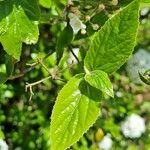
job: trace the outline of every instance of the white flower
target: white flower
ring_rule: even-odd
[[[141,15],[144,16],[148,13],[150,9],[147,7],[143,8],[141,10]]]
[[[130,80],[134,83],[140,84],[143,83],[140,79],[138,71],[139,72],[144,73],[146,69],[147,71],[150,67],[150,53],[143,49],[138,49],[140,50],[136,52],[131,59],[129,59],[127,63],[127,67],[126,69],[129,76]]]
[[[123,96],[123,93],[119,91],[117,91],[116,94],[116,96],[120,98],[121,97]]]
[[[99,148],[102,150],[107,150],[111,149],[112,145],[112,140],[109,135],[105,135],[101,142],[98,143]]]
[[[121,124],[121,128],[122,132],[125,137],[134,138],[139,138],[142,134],[143,133],[145,132],[145,123],[144,119],[140,116],[136,114],[132,114],[132,115],[127,117],[123,123]]]
[[[69,64],[77,64],[78,62],[75,57],[76,56],[72,56],[74,55],[70,52],[69,58],[68,61]],[[74,54],[78,57],[79,48],[73,48],[72,50]]]
[[[74,34],[77,34],[79,30],[85,29],[84,30],[86,29],[86,25],[82,23],[82,22],[79,18],[79,17],[72,13],[71,12],[68,16],[70,20],[70,22],[69,22],[71,27],[72,27]]]
[[[73,4],[72,0],[68,0],[68,4],[70,5],[74,5]]]
[[[0,139],[0,150],[8,150],[8,146],[6,142],[4,140]]]

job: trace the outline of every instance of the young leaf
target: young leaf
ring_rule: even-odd
[[[87,53],[84,63],[85,63],[85,68],[90,71],[95,70],[102,70],[108,73],[111,73],[115,71],[120,68],[122,64],[126,61],[132,52],[135,45],[135,41],[137,33],[139,12],[139,0],[134,0],[134,1],[124,8],[117,14],[114,17],[110,18],[100,30],[99,32],[95,33],[94,37],[93,37],[91,45],[88,52]]]
[[[85,75],[85,80],[92,86],[100,90],[105,94],[110,95],[108,96],[114,97],[113,88],[113,87],[110,80],[109,79],[108,75],[104,71],[98,70],[94,70],[96,71],[93,71]]]
[[[79,139],[88,129],[96,120],[97,116],[98,118],[100,108],[98,106],[101,99],[101,92],[95,88],[91,87],[83,78],[83,74],[79,74],[72,78],[63,88],[60,92],[58,96],[52,113],[51,122],[51,127],[50,131],[51,137],[51,146],[52,150],[64,150],[69,147]]]
[[[22,44],[22,42],[25,42],[27,44],[34,44],[37,42],[39,33],[38,31],[38,27],[37,22],[35,22],[39,17],[39,11],[38,7],[37,2],[36,0],[31,1],[29,0],[15,0],[13,1],[7,0],[0,2],[0,42],[1,42],[3,46],[5,51],[10,55],[14,57],[14,58],[18,60],[20,59]]]

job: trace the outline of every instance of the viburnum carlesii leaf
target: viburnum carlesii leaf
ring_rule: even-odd
[[[119,69],[128,58],[134,49],[137,32],[138,25],[139,11],[139,0],[135,0],[132,2],[124,8],[118,13],[108,20],[105,24],[98,32],[94,34],[93,38],[92,38],[90,47],[85,58],[84,65],[85,63],[85,68],[90,71],[97,70],[102,70],[108,73],[111,73]]]
[[[83,75],[84,74],[80,74],[75,76],[63,87],[58,96],[52,113],[51,122],[51,127],[50,131],[51,137],[51,146],[52,150],[64,150],[69,147],[79,139],[89,128],[96,120],[99,114],[99,102],[101,99],[101,92],[97,89],[92,87],[84,80]]]
[[[0,42],[1,42],[3,46],[5,51],[10,55],[14,57],[15,59],[19,60],[20,58],[22,46],[22,42],[26,43],[27,44],[34,44],[37,42],[39,33],[38,28],[38,22],[37,22],[39,18],[39,10],[38,5],[36,0],[31,0],[33,1],[27,0],[17,0],[9,1],[11,0],[0,1]]]
[[[89,73],[88,72],[85,76],[85,80],[92,86],[100,90],[105,94],[110,95],[108,96],[114,97],[113,88],[113,87],[109,78],[107,74],[108,73],[103,72],[105,71],[98,70],[94,70],[96,71],[93,71]]]

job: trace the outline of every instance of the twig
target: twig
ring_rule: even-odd
[[[34,69],[35,69],[36,66],[40,64],[42,64],[40,63],[44,61],[52,54],[53,54],[54,51],[50,51],[48,54],[39,61],[36,62],[32,64],[26,64],[31,67],[29,68],[28,68],[22,72],[18,74],[10,76],[8,79],[9,80],[13,80],[17,78],[19,78],[23,76],[27,73]]]
[[[38,61],[47,72],[51,75],[50,71],[49,70],[45,65],[42,60],[38,58],[37,61],[38,59]]]
[[[66,81],[56,76],[52,77],[54,76],[51,75],[47,77],[35,82],[31,83],[26,82],[25,88],[25,92],[27,92],[29,88],[30,96],[29,100],[30,102],[34,94],[33,89],[32,91],[33,86],[34,86],[43,82],[46,80],[50,79],[50,78],[54,80],[59,80],[63,82],[64,82]]]
[[[25,88],[25,92],[27,92],[29,88],[30,96],[29,100],[30,102],[32,98],[34,94],[34,93],[32,89],[32,87],[45,81],[46,80],[50,79],[51,78],[53,77],[49,76],[45,78],[35,82],[31,83],[26,82]]]
[[[30,87],[31,87],[41,83],[45,81],[46,80],[51,78],[51,76],[49,76],[47,77],[42,79],[38,81],[31,83],[25,83],[27,84],[26,87],[26,92],[29,86]]]

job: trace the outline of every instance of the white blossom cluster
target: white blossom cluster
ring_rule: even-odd
[[[126,138],[138,138],[144,133],[146,129],[145,124],[145,120],[140,116],[136,114],[133,114],[129,116],[124,120],[126,121],[122,122],[121,126],[121,130],[123,134]]]
[[[132,58],[128,60],[127,64],[127,68],[126,69],[130,79],[133,83],[139,84],[144,83],[140,80],[139,73],[137,72],[143,73],[147,70],[150,69],[150,53],[143,49],[139,49],[133,56]]]
[[[0,139],[0,150],[8,150],[8,146],[6,142],[4,140]]]
[[[86,25],[82,23],[82,22],[78,16],[72,13],[71,12],[68,16],[70,20],[69,23],[73,30],[74,34],[76,34],[80,31],[78,30],[81,30],[81,33],[83,34],[87,33],[86,32],[85,28],[86,30]]]
[[[98,144],[99,149],[102,150],[110,150],[112,146],[112,142],[113,143],[111,138],[110,135],[105,135],[102,140],[102,142],[101,140]]]

